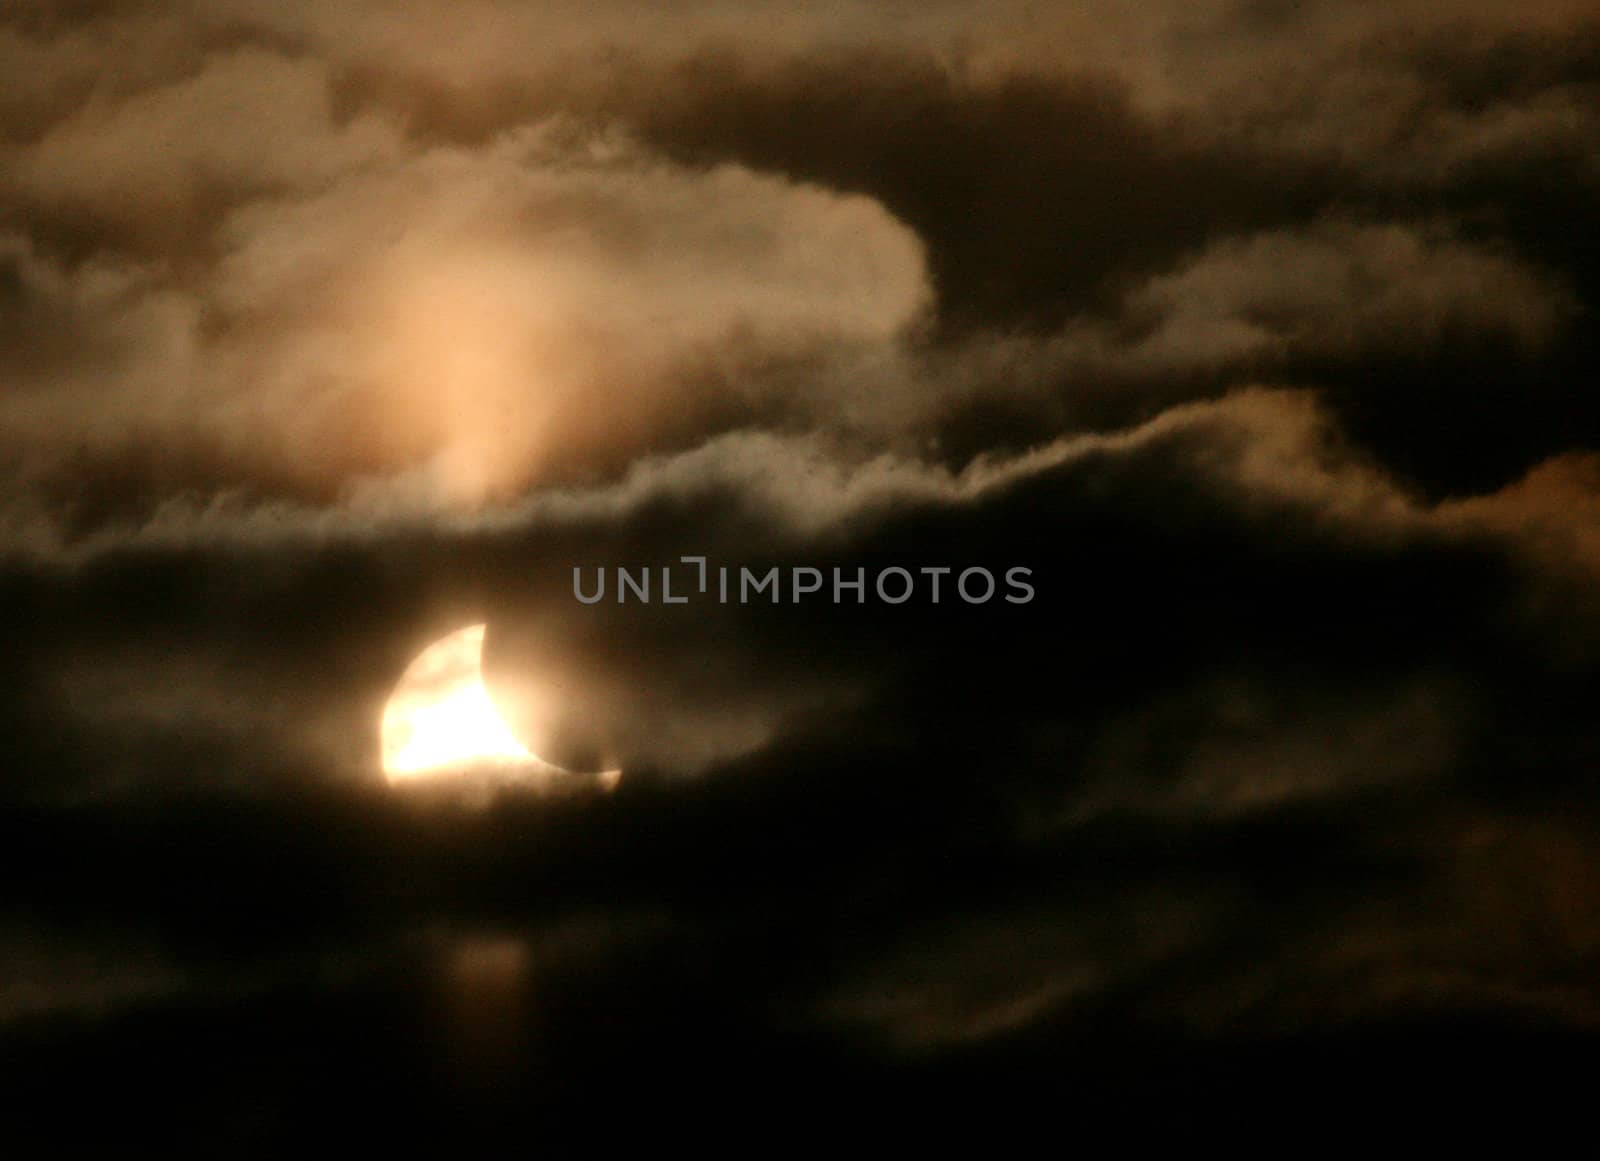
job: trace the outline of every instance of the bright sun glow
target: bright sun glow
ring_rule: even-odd
[[[381,735],[383,769],[391,783],[442,771],[485,765],[552,769],[525,748],[512,734],[493,705],[481,676],[481,655],[486,626],[481,624],[464,628],[436,642],[416,658],[401,677],[385,709]]]

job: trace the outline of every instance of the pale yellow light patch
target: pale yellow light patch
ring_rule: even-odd
[[[519,743],[495,708],[481,677],[481,655],[486,626],[478,624],[457,631],[428,647],[406,668],[385,708],[381,730],[382,766],[390,782],[397,782],[441,772],[488,765],[544,771],[554,770]]]

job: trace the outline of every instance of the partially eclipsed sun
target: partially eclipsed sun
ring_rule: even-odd
[[[382,768],[390,783],[399,783],[441,775],[485,771],[539,783],[561,778],[567,772],[538,758],[513,735],[495,707],[482,680],[481,659],[486,626],[478,624],[458,630],[427,647],[404,671],[385,707],[381,729]],[[616,783],[620,770],[598,776],[599,784],[608,788]]]

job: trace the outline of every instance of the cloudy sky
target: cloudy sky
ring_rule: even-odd
[[[105,1093],[156,1134],[282,1141],[316,1118],[404,1099],[397,1134],[580,1125],[615,1101],[682,1111],[713,1091],[781,1117],[798,1085],[843,1108],[1014,1105],[1023,1093],[1088,1116],[1092,1093],[1261,1086],[1360,1057],[1479,1076],[1600,1028],[1600,346],[1600,24],[1590,0],[731,3],[306,0],[9,0],[0,10],[0,678],[0,1045],[36,1109],[64,1091]],[[408,663],[435,640],[484,623],[486,687],[522,742],[550,759],[622,769],[618,784],[391,787],[380,760],[383,710]],[[866,572],[866,601],[579,603],[572,571],[666,566],[692,554],[732,568]],[[871,576],[924,568],[1030,570],[1026,603],[876,599]]]

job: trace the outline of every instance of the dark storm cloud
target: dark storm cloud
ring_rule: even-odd
[[[1600,415],[1594,407],[1599,33],[1587,5],[996,4],[738,4],[228,3],[12,4],[0,20],[0,397],[0,596],[7,613],[0,1018],[44,1062],[165,1045],[179,1059],[225,1024],[291,1074],[311,1025],[342,1068],[426,1097],[428,1069],[551,1109],[594,1088],[682,1094],[681,1044],[700,1043],[715,1080],[752,1055],[913,1086],[883,1060],[933,1062],[954,1089],[1157,1044],[1359,1031],[1424,1011],[1592,1028],[1596,901],[1593,687],[1600,656]],[[615,796],[504,797],[484,809],[385,794],[376,765],[378,716],[397,675],[427,643],[486,620],[490,682],[526,735],[623,762]],[[674,567],[688,553],[737,569],[1031,568],[1031,603],[580,604],[571,570]]]
[[[1281,800],[1411,780],[1450,764],[1462,719],[1555,656],[1588,669],[1598,627],[1580,586],[1595,566],[1583,523],[1570,521],[1561,489],[1531,481],[1499,497],[1446,506],[1423,503],[1336,439],[1330,420],[1303,395],[1255,392],[1175,410],[1131,433],[1070,438],[1017,460],[982,463],[958,475],[892,457],[842,464],[823,442],[741,434],[641,466],[613,487],[548,494],[498,513],[451,517],[405,505],[316,515],[299,509],[174,510],[136,534],[86,540],[72,555],[34,557],[35,582],[12,602],[40,625],[25,652],[65,720],[92,740],[84,767],[114,739],[148,741],[149,759],[124,756],[112,769],[159,779],[175,745],[224,759],[230,743],[249,759],[228,776],[245,785],[279,762],[318,763],[359,780],[379,705],[402,662],[451,620],[490,620],[490,669],[514,708],[527,681],[559,690],[558,716],[576,719],[630,770],[697,773],[774,746],[830,744],[841,732],[863,751],[913,765],[942,750],[1016,771],[996,782],[1067,778],[1050,811],[1071,813],[1080,790],[1093,802],[1116,738],[1153,698],[1200,698],[1199,718],[1168,743],[1182,759],[1133,761],[1187,812],[1276,806]],[[966,604],[947,587],[943,604],[807,603],[693,604],[582,605],[573,597],[571,570],[675,568],[679,591],[692,584],[691,552],[736,570],[807,567],[875,577],[882,567],[1027,568],[1039,595],[1027,606]],[[1207,737],[1221,725],[1208,691],[1218,679],[1238,682],[1247,702],[1283,667],[1330,683],[1305,704],[1271,710],[1237,744]],[[1337,761],[1310,762],[1326,730],[1353,733]],[[1350,710],[1350,687],[1381,680],[1379,704]],[[1139,778],[1126,774],[1121,789],[1140,800]]]

